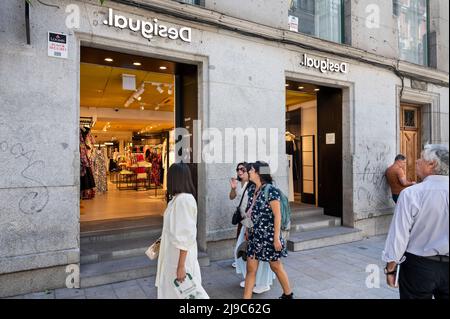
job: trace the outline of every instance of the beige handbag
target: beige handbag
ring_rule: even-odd
[[[158,238],[147,250],[145,253],[148,257],[149,259],[154,260],[158,258],[159,254],[161,238]]]

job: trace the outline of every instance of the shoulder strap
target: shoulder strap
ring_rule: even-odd
[[[268,183],[269,184],[265,184],[264,189],[264,193],[266,200],[268,199],[268,195],[269,191],[272,186],[272,184]]]
[[[249,185],[249,183],[247,183],[247,184],[242,193],[242,194],[238,207],[239,208],[241,207],[242,203],[245,193],[246,192]]]

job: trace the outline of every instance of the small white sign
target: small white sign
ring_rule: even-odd
[[[63,33],[49,32],[48,33],[48,56],[59,58],[67,58],[68,56],[68,50],[67,35]]]
[[[299,18],[294,16],[289,16],[288,19],[289,30],[292,31],[298,32]]]
[[[326,136],[326,144],[335,144],[335,133],[327,133]]]

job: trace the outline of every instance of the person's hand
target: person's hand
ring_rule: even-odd
[[[238,180],[235,178],[231,178],[230,184],[232,189],[235,190],[236,190],[236,189],[238,185]]]
[[[177,267],[177,281],[182,283],[182,281],[183,283],[186,277],[186,272],[185,267]]]
[[[395,279],[396,275],[394,274],[390,275],[386,275],[386,281],[388,286],[392,288],[398,288],[398,286],[395,286]]]
[[[283,247],[282,246],[281,240],[279,238],[275,238],[274,241],[274,245],[275,251],[281,251]]]

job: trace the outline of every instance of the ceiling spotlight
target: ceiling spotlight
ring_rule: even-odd
[[[318,88],[317,88],[313,90],[317,92],[321,90]]]
[[[139,101],[141,101],[142,97],[140,96],[136,99]]]
[[[133,65],[137,66],[141,66],[142,64],[139,62],[133,62]]]
[[[167,67],[165,66],[160,66],[159,69],[162,70],[167,70]]]
[[[285,87],[289,87],[289,84],[287,83],[286,82]]]
[[[113,62],[113,59],[108,57],[104,59],[104,61],[109,62]]]
[[[168,89],[168,92],[166,92],[170,95],[172,95],[173,91],[172,88],[173,90],[172,85],[170,85]]]
[[[301,90],[305,88],[303,86],[299,86],[299,87],[297,88]]]
[[[159,110],[160,108],[161,107],[157,106],[156,105],[155,110]]]
[[[157,88],[157,90],[161,95],[164,91],[161,86],[162,85],[158,85]]]
[[[145,108],[144,105],[141,105],[140,107],[140,111],[141,109],[142,111],[146,109]]]

